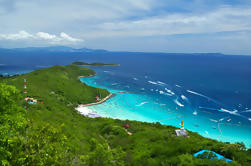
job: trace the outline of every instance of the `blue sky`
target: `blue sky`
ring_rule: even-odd
[[[229,54],[244,54],[251,55],[251,0],[70,0],[0,0],[0,47],[5,47],[9,48],[16,47],[43,46],[64,45],[78,48],[83,47],[104,49],[118,51],[135,51],[158,52],[219,52]]]

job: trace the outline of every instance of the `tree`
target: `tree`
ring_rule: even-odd
[[[56,128],[49,124],[41,122],[34,125],[31,121],[26,119],[25,111],[22,107],[18,106],[18,104],[22,98],[18,90],[13,86],[2,84],[0,84],[0,165],[68,165],[71,161],[71,157],[68,153],[69,150],[67,138],[62,131],[63,125]]]
[[[10,159],[14,157],[12,154],[12,150],[16,147],[13,145],[16,145],[17,139],[24,130],[26,125],[25,112],[17,103],[21,100],[21,96],[18,90],[13,86],[2,84],[0,84],[0,164],[3,165],[10,165]]]
[[[194,159],[192,155],[190,154],[183,154],[179,156],[178,155],[179,160],[179,164],[177,165],[182,166],[188,166],[195,165]]]
[[[125,155],[125,151],[124,153],[121,148],[110,149],[108,145],[109,144],[101,144],[96,141],[98,140],[92,139],[91,142],[91,152],[85,155],[81,156],[81,158],[83,162],[84,165],[97,166],[97,165],[108,166],[121,166],[125,165],[123,159]]]

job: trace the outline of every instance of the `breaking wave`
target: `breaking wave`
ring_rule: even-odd
[[[141,103],[135,106],[137,106],[138,107],[143,105],[149,102],[143,102]]]
[[[178,106],[183,107],[185,106],[176,99],[174,101]]]
[[[153,81],[147,81],[151,84],[157,85],[159,83],[157,83]]]
[[[217,104],[222,105],[222,104],[215,100],[205,95],[201,94],[200,93],[189,90],[185,90],[188,92],[195,95],[205,98],[208,100],[212,101]]]

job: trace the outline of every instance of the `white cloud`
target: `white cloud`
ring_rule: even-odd
[[[11,34],[0,34],[0,40],[10,40],[14,41],[21,40],[26,40],[39,41],[43,40],[47,41],[51,44],[69,44],[74,43],[81,42],[85,41],[82,39],[74,38],[67,34],[63,32],[60,33],[60,36],[57,36],[53,34],[51,34],[44,32],[38,32],[35,34],[34,35],[27,32],[23,30],[17,33]]]
[[[18,40],[29,39],[33,38],[33,35],[30,34],[25,31],[19,31],[18,33],[12,34],[0,34],[0,41],[1,39],[4,40]]]
[[[73,42],[80,42],[84,40],[80,39],[74,38],[63,32],[62,33],[61,31],[60,36],[62,39],[63,40],[65,40]]]
[[[87,37],[99,37],[122,36],[145,36],[164,35],[187,34],[214,33],[226,31],[238,31],[251,30],[251,22],[248,20],[251,20],[251,8],[245,8],[247,9],[239,8],[227,7],[223,7],[214,11],[210,11],[206,13],[200,14],[196,13],[188,14],[175,13],[171,14],[166,14],[158,16],[143,18],[136,20],[115,21],[102,23],[96,26],[98,27],[96,31],[89,32],[88,34],[83,34]]]
[[[38,47],[40,41],[41,45],[52,44],[73,44],[82,48],[82,38],[87,39],[85,46],[94,48],[117,49],[121,45],[125,46],[130,45],[127,49],[139,47],[145,49],[144,44],[146,38],[163,38],[179,35],[178,38],[182,38],[182,40],[177,39],[177,44],[181,50],[188,45],[191,41],[195,43],[199,38],[198,36],[205,34],[210,36],[206,41],[213,44],[217,40],[222,40],[226,38],[224,43],[232,43],[226,47],[229,50],[234,47],[238,50],[243,50],[242,46],[247,46],[244,48],[250,48],[251,39],[250,35],[239,35],[235,32],[251,31],[251,1],[239,1],[235,3],[217,0],[209,3],[203,0],[194,0],[190,1],[184,0],[110,0],[74,0],[74,3],[68,0],[38,0],[34,1],[26,0],[0,0],[0,38],[2,47],[11,45],[15,47],[18,40],[20,46],[24,45],[28,46],[35,41]],[[167,44],[161,44],[168,41],[154,42],[150,39],[148,42],[152,44],[152,48],[156,47],[160,50],[167,50]],[[225,35],[217,36],[218,32],[225,32],[226,30],[234,35]],[[191,38],[185,40],[184,35],[178,34],[190,34]],[[210,46],[210,51],[219,48],[215,46]],[[114,43],[109,48],[103,47],[110,43]],[[170,44],[175,43],[172,37]],[[196,50],[199,47],[190,45]],[[23,29],[27,31],[19,32],[18,31]],[[32,34],[26,32],[38,32]],[[132,45],[132,41],[137,41]],[[78,36],[76,39],[72,36]],[[18,32],[14,35],[13,32]],[[158,46],[161,45],[162,49]],[[125,41],[126,37],[128,41]]]
[[[56,39],[57,38],[56,35],[52,35],[48,33],[43,32],[40,32],[36,33],[36,35],[37,37],[42,39],[49,40]]]
[[[0,16],[1,24],[0,31],[5,32],[9,30],[14,31],[18,29],[28,29],[34,31],[40,29],[43,31],[65,31],[91,38],[122,36],[141,36],[164,35],[168,35],[190,33],[209,33],[225,31],[251,30],[251,24],[249,20],[251,20],[251,6],[234,6],[216,5],[213,9],[209,8],[199,10],[204,4],[200,1],[193,1],[188,3],[184,0],[180,2],[175,1],[153,0],[111,0],[107,1],[93,0],[84,0],[86,1],[76,0],[74,4],[66,0],[56,1],[51,1],[49,6],[47,0],[43,1],[32,1],[24,0],[13,2],[16,10],[6,15]],[[74,40],[64,35],[60,35],[60,37],[70,41],[80,41]],[[182,12],[175,9],[189,9],[189,12]],[[44,34],[39,34],[46,39],[51,37]],[[37,18],[41,18],[38,23]]]

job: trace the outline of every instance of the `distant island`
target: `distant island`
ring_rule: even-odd
[[[81,65],[90,65],[89,63],[79,62],[73,62],[74,65],[62,66],[57,65],[47,68],[39,69],[23,75],[19,75],[8,77],[0,77],[0,119],[1,123],[0,136],[1,152],[0,165],[92,165],[103,166],[146,165],[154,166],[157,165],[250,165],[251,161],[251,149],[246,149],[243,143],[237,143],[233,144],[220,142],[207,138],[203,137],[197,133],[193,132],[187,130],[188,137],[178,136],[174,133],[178,128],[173,126],[163,125],[159,123],[150,123],[135,121],[106,118],[91,118],[80,114],[75,108],[82,104],[88,104],[97,102],[97,95],[100,99],[100,101],[104,100],[111,94],[107,90],[98,88],[92,87],[80,82],[77,78],[80,76],[92,76],[96,74],[94,71]],[[214,153],[204,153],[195,158],[194,154],[204,149],[210,150],[220,154],[234,161],[227,163],[223,160],[209,159],[210,156],[215,157]],[[105,65],[102,63],[94,63],[92,64]]]
[[[112,64],[98,63],[89,63],[77,61],[75,62],[73,62],[72,65],[78,65],[91,66],[119,66],[119,64]]]

